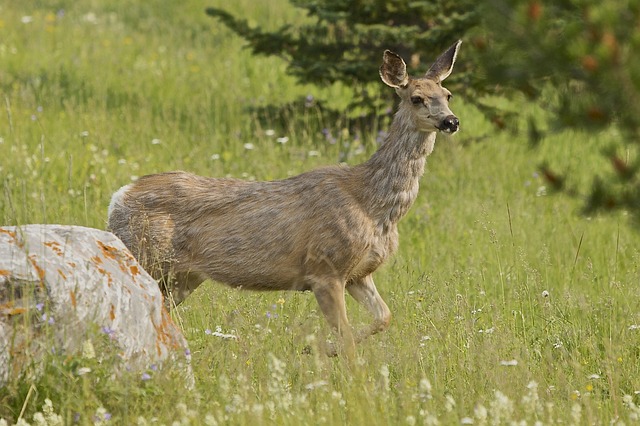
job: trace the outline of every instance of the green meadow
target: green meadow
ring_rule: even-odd
[[[111,356],[101,360],[51,355],[41,378],[27,376],[0,389],[0,417],[11,423],[35,424],[116,424],[121,425],[324,424],[377,425],[400,424],[631,424],[640,419],[640,235],[625,212],[591,217],[580,216],[581,198],[555,195],[536,170],[541,161],[568,172],[571,187],[584,188],[594,170],[608,169],[600,150],[621,136],[614,127],[598,134],[568,131],[553,134],[532,151],[523,130],[528,115],[543,117],[545,109],[521,100],[492,100],[523,114],[501,132],[462,96],[454,97],[451,108],[461,120],[461,131],[452,137],[439,136],[434,153],[429,157],[418,200],[400,225],[400,250],[373,277],[394,315],[390,329],[359,344],[355,365],[323,355],[316,347],[332,336],[311,293],[251,293],[207,282],[172,314],[190,343],[196,387],[188,391],[180,378],[161,369],[112,376]],[[205,175],[264,180],[284,178],[322,165],[363,162],[376,150],[378,134],[390,125],[390,114],[365,131],[355,133],[347,116],[337,120],[324,115],[316,102],[321,100],[337,108],[348,104],[348,91],[339,85],[324,89],[301,85],[287,75],[284,60],[252,56],[242,40],[204,13],[205,6],[219,6],[246,17],[251,23],[272,28],[307,18],[283,0],[175,1],[24,0],[0,4],[0,224],[61,223],[105,229],[110,194],[141,175],[178,169]],[[259,114],[260,107],[291,102],[307,95],[311,101],[277,114]],[[368,324],[369,316],[348,297],[348,313],[354,328]],[[457,62],[466,60],[464,43]],[[433,59],[441,52],[422,52]]]

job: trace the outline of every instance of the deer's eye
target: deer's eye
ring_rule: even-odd
[[[422,97],[418,96],[412,96],[411,98],[411,102],[415,105],[423,104],[424,103],[424,99]]]

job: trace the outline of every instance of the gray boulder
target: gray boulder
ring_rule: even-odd
[[[102,349],[105,345],[113,348],[120,365],[114,366],[117,372],[123,369],[142,371],[152,368],[166,366],[181,369],[188,387],[193,383],[188,345],[180,330],[173,322],[163,305],[163,297],[155,280],[143,270],[128,250],[117,237],[107,231],[75,226],[47,225],[27,225],[19,227],[0,227],[0,387],[11,378],[23,375],[26,366],[36,366],[46,352],[89,357],[102,356]]]

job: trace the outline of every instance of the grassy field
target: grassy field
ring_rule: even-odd
[[[191,346],[196,389],[186,391],[175,377],[160,371],[111,378],[110,363],[93,361],[92,372],[78,377],[76,368],[89,360],[53,358],[43,378],[12,383],[0,391],[0,417],[13,424],[24,407],[24,418],[36,425],[47,398],[66,424],[479,424],[536,423],[600,424],[638,421],[640,409],[640,312],[639,305],[640,237],[625,214],[586,218],[577,214],[581,201],[551,195],[535,168],[543,159],[569,172],[574,185],[584,184],[592,170],[603,167],[600,149],[619,136],[614,129],[601,134],[561,133],[545,140],[539,150],[531,151],[523,134],[498,131],[459,95],[450,106],[460,118],[462,130],[452,138],[440,137],[422,180],[420,198],[400,226],[401,244],[398,254],[374,276],[394,315],[390,330],[359,345],[357,366],[318,353],[304,354],[302,349],[330,336],[312,294],[240,292],[207,282],[174,313]],[[254,58],[239,39],[202,12],[206,6],[220,5],[268,28],[305,18],[282,0],[170,1],[27,0],[0,4],[0,150],[0,181],[0,224],[61,223],[104,228],[110,194],[139,175],[182,168],[203,175],[278,179],[342,159],[351,164],[362,162],[375,150],[377,136],[388,124],[356,136],[345,122],[328,120],[313,105],[271,120],[257,115],[254,107],[287,102],[308,95],[339,105],[346,102],[344,87],[320,89],[298,85],[285,72],[285,63],[275,58]],[[354,326],[365,324],[369,317],[349,299],[347,308]],[[544,113],[525,102],[515,105],[525,115]],[[56,422],[46,407],[44,421]],[[239,337],[224,340],[215,331]],[[465,61],[465,44],[457,61]]]

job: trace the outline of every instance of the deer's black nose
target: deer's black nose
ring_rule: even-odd
[[[453,115],[449,115],[451,116],[448,116],[444,119],[442,124],[442,128],[445,132],[452,133],[456,132],[459,128],[459,121],[457,117]]]

